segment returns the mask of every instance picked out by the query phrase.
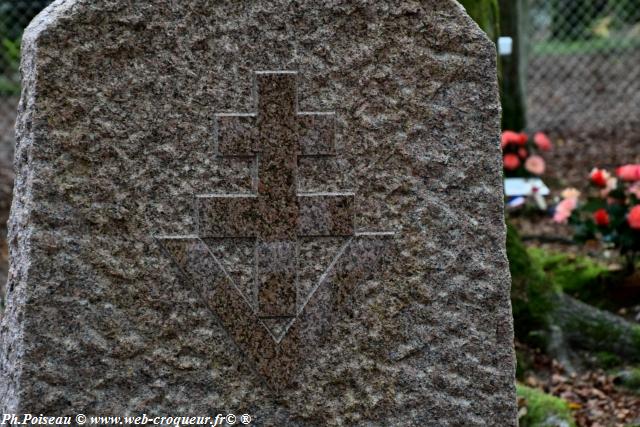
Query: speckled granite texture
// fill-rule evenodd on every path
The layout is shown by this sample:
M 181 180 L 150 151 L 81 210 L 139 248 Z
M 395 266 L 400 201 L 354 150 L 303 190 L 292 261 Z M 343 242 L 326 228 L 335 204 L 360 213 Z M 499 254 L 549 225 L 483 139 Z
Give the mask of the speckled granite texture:
M 514 360 L 500 169 L 499 114 L 494 47 L 454 0 L 370 1 L 58 0 L 31 23 L 23 42 L 24 87 L 17 126 L 16 183 L 10 226 L 11 265 L 6 313 L 0 331 L 0 408 L 3 413 L 194 415 L 249 412 L 258 426 L 515 426 Z

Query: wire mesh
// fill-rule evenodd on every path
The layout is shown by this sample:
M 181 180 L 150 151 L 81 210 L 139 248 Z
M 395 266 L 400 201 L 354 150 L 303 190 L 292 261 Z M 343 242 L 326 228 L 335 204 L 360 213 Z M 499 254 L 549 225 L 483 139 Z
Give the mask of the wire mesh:
M 20 93 L 20 74 L 19 70 L 20 42 L 23 30 L 34 17 L 53 0 L 32 0 L 28 1 L 0 0 L 0 162 L 6 165 L 11 163 L 12 154 L 14 143 L 14 127 L 16 110 Z
M 596 130 L 621 126 L 639 122 L 640 113 L 640 0 L 529 0 L 529 57 L 527 73 L 527 91 L 528 123 L 530 128 L 552 131 L 581 130 Z

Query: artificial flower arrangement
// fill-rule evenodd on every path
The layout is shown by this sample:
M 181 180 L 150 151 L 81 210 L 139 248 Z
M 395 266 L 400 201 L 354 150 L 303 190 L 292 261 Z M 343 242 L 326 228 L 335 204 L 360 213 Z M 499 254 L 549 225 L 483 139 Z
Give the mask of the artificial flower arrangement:
M 637 255 L 640 251 L 640 163 L 618 167 L 613 175 L 607 170 L 595 168 L 590 174 L 590 180 L 591 188 L 584 202 L 580 200 L 581 194 L 578 190 L 572 188 L 564 190 L 561 195 L 562 199 L 555 208 L 554 221 L 560 223 L 570 223 L 574 229 L 574 237 L 577 241 L 582 242 L 593 239 L 601 239 L 604 243 L 619 249 L 621 254 L 625 256 L 628 270 L 634 270 Z
M 501 146 L 503 153 L 503 162 L 504 172 L 506 177 L 520 177 L 524 178 L 531 177 L 538 177 L 544 174 L 546 165 L 541 153 L 552 149 L 552 144 L 550 140 L 543 132 L 536 132 L 531 140 L 526 133 L 519 133 L 507 130 L 502 133 L 501 140 Z
M 506 209 L 512 211 L 532 207 L 538 211 L 547 211 L 547 204 L 543 197 L 549 194 L 549 189 L 539 177 L 544 174 L 546 166 L 545 162 L 541 155 L 542 152 L 551 150 L 552 144 L 549 138 L 542 132 L 536 132 L 531 140 L 526 133 L 519 133 L 511 131 L 503 131 L 501 138 L 501 146 L 503 153 L 503 164 L 505 180 Z M 531 212 L 531 209 L 524 209 L 524 212 Z

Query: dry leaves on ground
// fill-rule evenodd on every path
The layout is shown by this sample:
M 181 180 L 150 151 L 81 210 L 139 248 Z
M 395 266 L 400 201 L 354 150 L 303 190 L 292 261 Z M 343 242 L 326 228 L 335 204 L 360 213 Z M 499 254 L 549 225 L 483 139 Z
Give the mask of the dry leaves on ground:
M 536 362 L 547 365 L 548 371 L 544 380 L 538 375 L 531 374 L 525 379 L 525 384 L 531 387 L 539 388 L 568 402 L 579 427 L 623 427 L 640 423 L 640 396 L 633 393 L 614 384 L 614 377 L 600 370 L 567 375 L 561 365 L 555 361 L 546 362 L 538 356 Z

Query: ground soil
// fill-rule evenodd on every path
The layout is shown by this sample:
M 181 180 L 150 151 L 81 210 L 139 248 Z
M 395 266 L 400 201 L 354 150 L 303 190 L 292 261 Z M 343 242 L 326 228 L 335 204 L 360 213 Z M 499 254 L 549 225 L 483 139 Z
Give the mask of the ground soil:
M 607 372 L 600 369 L 588 370 L 583 372 L 570 374 L 566 372 L 563 366 L 540 351 L 516 342 L 516 348 L 522 360 L 526 360 L 528 368 L 523 374 L 522 382 L 528 386 L 539 389 L 567 401 L 574 417 L 579 427 L 622 427 L 640 424 L 640 395 L 633 391 L 620 386 L 620 374 L 625 370 L 622 366 Z M 521 407 L 526 407 L 526 402 L 518 402 Z

